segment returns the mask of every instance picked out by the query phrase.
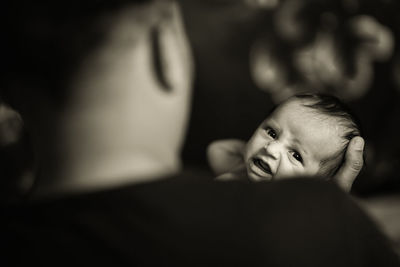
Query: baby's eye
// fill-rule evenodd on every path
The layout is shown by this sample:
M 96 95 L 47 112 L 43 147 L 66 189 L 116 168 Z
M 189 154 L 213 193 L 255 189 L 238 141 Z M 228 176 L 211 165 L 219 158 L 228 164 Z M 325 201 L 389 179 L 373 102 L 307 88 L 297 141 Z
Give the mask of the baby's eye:
M 267 128 L 266 130 L 268 135 L 272 137 L 274 140 L 277 136 L 276 131 L 271 128 Z
M 291 152 L 293 157 L 294 158 L 301 163 L 303 163 L 303 160 L 300 154 L 300 153 L 297 152 L 297 151 L 293 151 Z

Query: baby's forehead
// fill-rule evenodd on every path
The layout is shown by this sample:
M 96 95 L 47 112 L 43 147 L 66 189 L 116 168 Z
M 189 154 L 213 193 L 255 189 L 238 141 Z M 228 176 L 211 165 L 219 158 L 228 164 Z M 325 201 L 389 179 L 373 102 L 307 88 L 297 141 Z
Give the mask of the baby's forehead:
M 306 106 L 313 103 L 310 101 L 306 101 L 302 99 L 290 99 L 278 106 L 268 121 L 270 121 L 283 131 L 287 133 L 290 140 L 294 140 L 311 155 L 317 160 L 322 160 L 336 153 L 341 150 L 343 143 L 342 133 L 343 129 L 339 119 L 332 115 L 323 112 L 315 108 Z
M 307 119 L 316 120 L 321 120 L 327 123 L 338 124 L 338 118 L 331 114 L 329 114 L 314 106 L 312 106 L 315 102 L 309 99 L 301 99 L 292 97 L 278 105 L 272 114 L 278 113 L 274 115 L 279 115 L 288 116 L 294 113 L 298 115 L 306 116 Z

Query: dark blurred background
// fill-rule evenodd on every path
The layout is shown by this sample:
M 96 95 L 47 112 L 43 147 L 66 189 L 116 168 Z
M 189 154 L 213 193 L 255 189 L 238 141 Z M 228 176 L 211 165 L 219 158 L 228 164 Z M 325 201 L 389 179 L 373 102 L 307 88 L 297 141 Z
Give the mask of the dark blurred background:
M 317 0 L 241 0 L 214 0 L 200 1 L 188 0 L 182 2 L 188 31 L 196 61 L 196 77 L 191 122 L 183 155 L 188 166 L 201 164 L 206 169 L 205 147 L 213 140 L 224 138 L 238 138 L 247 140 L 276 103 L 294 93 L 304 90 L 315 90 L 335 94 L 348 104 L 360 119 L 366 141 L 366 166 L 353 187 L 353 192 L 360 195 L 367 195 L 390 191 L 400 192 L 400 94 L 400 57 L 398 41 L 400 34 L 400 6 L 398 1 Z
M 354 193 L 363 196 L 392 192 L 400 192 L 400 119 L 400 51 L 399 47 L 400 25 L 400 4 L 396 0 L 200 0 L 186 0 L 181 2 L 189 37 L 195 58 L 196 74 L 191 118 L 183 155 L 186 168 L 209 172 L 205 153 L 207 145 L 213 140 L 227 138 L 236 138 L 247 140 L 261 121 L 265 118 L 273 106 L 292 94 L 306 90 L 311 90 L 332 93 L 348 103 L 361 120 L 367 145 L 366 150 L 366 165 L 362 173 L 357 179 L 353 188 Z M 0 177 L 15 177 L 15 180 L 2 179 L 1 190 L 8 193 L 23 192 L 29 189 L 33 179 L 34 159 L 30 151 L 29 135 L 25 132 L 20 117 L 7 106 L 2 105 L 0 111 Z

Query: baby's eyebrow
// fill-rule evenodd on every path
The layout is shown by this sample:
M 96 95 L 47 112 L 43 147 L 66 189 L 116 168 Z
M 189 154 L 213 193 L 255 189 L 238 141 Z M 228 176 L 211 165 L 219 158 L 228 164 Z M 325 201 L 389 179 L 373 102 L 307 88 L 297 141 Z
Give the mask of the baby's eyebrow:
M 263 127 L 268 126 L 266 125 L 273 127 L 275 129 L 279 129 L 279 125 L 272 119 L 270 118 L 268 118 L 264 120 L 262 124 Z

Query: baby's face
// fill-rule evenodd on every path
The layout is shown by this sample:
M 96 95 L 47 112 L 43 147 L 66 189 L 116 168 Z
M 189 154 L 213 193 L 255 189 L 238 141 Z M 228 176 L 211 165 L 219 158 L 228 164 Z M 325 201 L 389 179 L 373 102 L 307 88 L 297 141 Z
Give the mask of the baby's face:
M 341 149 L 343 145 L 340 135 L 340 129 L 335 120 L 325 115 L 320 114 L 313 110 L 302 105 L 303 100 L 295 99 L 287 102 L 281 105 L 260 125 L 247 144 L 244 158 L 246 165 L 249 178 L 256 181 L 261 180 L 274 180 L 296 176 L 312 176 L 319 173 L 321 160 L 330 158 Z

